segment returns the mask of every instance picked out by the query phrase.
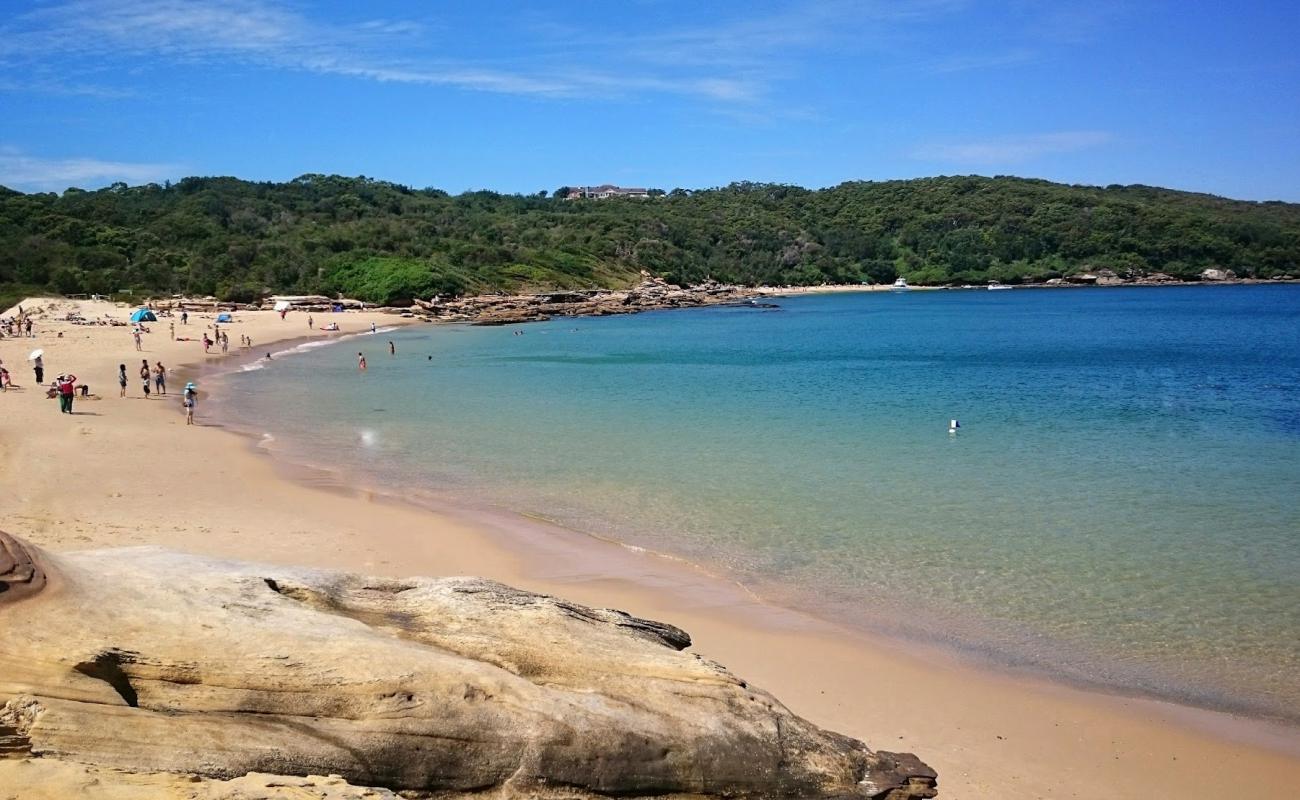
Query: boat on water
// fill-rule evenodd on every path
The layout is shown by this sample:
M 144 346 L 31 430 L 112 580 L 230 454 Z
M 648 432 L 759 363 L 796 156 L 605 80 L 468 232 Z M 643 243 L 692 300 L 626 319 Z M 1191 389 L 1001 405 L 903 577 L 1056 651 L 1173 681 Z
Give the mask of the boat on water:
M 987 289 L 991 291 L 994 290 L 1008 290 L 1013 288 L 1013 286 L 1004 284 L 995 281 L 988 284 Z
M 897 292 L 911 290 L 904 277 L 898 277 L 894 283 L 891 290 Z

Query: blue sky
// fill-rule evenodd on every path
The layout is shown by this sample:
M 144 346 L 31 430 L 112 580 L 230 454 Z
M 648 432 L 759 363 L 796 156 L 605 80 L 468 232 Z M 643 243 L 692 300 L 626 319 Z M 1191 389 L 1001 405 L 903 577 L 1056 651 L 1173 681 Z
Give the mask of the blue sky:
M 910 0 L 842 2 L 697 2 L 617 0 L 538 3 L 318 2 L 275 0 L 0 0 L 0 184 L 31 192 L 216 174 L 279 181 L 310 172 L 371 176 L 419 187 L 530 192 L 583 183 L 699 188 L 741 180 L 788 182 L 808 186 L 943 174 L 1016 174 L 1073 183 L 1146 183 L 1243 198 L 1300 200 L 1300 2 L 1188 2 Z

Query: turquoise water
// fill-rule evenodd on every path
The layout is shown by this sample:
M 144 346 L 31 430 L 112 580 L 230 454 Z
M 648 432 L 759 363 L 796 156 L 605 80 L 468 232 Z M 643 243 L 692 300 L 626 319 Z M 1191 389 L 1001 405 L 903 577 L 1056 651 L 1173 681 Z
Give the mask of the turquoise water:
M 1112 687 L 1257 714 L 1300 719 L 1300 286 L 1237 286 L 807 296 L 781 300 L 779 311 L 721 308 L 548 322 L 515 328 L 437 327 L 391 333 L 277 358 L 271 367 L 231 376 L 235 412 L 245 425 L 274 434 L 297 457 L 362 471 L 376 480 L 548 516 L 571 526 L 728 570 L 772 597 L 852 623 L 951 645 L 1007 663 Z M 367 351 L 369 371 L 356 371 L 356 351 Z M 954 416 L 963 424 L 955 437 L 946 428 Z

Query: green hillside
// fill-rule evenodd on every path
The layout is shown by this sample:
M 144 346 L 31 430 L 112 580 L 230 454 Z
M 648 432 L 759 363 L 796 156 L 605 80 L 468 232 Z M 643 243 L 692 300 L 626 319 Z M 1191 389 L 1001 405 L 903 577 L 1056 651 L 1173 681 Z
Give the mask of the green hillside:
M 747 183 L 700 191 L 676 190 L 652 199 L 567 200 L 476 191 L 454 196 L 365 178 L 306 175 L 286 183 L 258 183 L 229 178 L 187 178 L 173 185 L 115 186 L 91 192 L 71 188 L 62 194 L 21 194 L 0 187 L 0 288 L 78 293 L 138 292 L 212 294 L 224 299 L 250 300 L 268 291 L 341 293 L 375 302 L 490 290 L 624 286 L 645 269 L 679 283 L 714 279 L 749 284 L 889 283 L 899 274 L 917 285 L 1037 280 L 1103 267 L 1128 275 L 1157 271 L 1192 279 L 1207 267 L 1222 267 L 1253 278 L 1300 273 L 1300 204 L 1247 202 L 1141 186 L 1085 187 L 1014 178 L 951 177 L 881 182 L 856 182 L 816 191 L 791 186 Z

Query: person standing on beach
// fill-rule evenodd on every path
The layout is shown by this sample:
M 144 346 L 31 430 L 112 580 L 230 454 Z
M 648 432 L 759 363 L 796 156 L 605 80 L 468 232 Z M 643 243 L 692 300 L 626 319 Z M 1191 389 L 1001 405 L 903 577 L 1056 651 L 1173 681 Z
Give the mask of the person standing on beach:
M 181 321 L 183 325 L 188 325 L 188 312 L 183 310 L 181 316 Z
M 309 328 L 309 330 L 313 329 L 313 318 L 310 314 L 307 319 L 307 324 Z
M 154 369 L 155 388 L 160 396 L 166 396 L 166 370 L 159 360 Z
M 142 383 L 143 392 L 147 400 L 150 395 L 151 371 L 147 360 L 142 360 L 142 365 L 139 372 Z
M 139 327 L 134 328 L 132 333 L 136 350 L 141 352 L 142 348 L 141 332 Z
M 175 341 L 175 322 L 170 322 L 169 325 L 170 337 L 172 341 Z
M 120 388 L 120 397 L 126 397 L 128 380 L 125 364 L 120 364 L 118 377 Z
M 373 334 L 377 332 L 376 324 L 373 321 L 370 326 L 371 332 Z
M 358 355 L 358 366 L 360 371 L 365 371 L 367 368 L 367 363 L 365 357 L 363 353 L 359 352 Z
M 65 413 L 72 414 L 73 402 L 75 395 L 75 387 L 76 375 L 60 375 L 57 383 L 60 406 L 61 413 Z
M 33 360 L 33 366 L 36 384 L 39 386 L 43 384 L 44 368 L 42 356 L 38 355 Z
M 25 322 L 26 336 L 29 338 L 33 338 L 33 323 L 32 318 L 28 317 Z
M 197 390 L 194 384 L 191 382 L 186 384 L 183 393 L 183 405 L 186 410 L 186 425 L 194 425 L 194 413 L 197 397 Z

